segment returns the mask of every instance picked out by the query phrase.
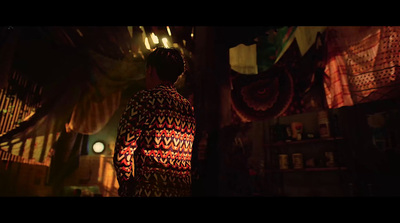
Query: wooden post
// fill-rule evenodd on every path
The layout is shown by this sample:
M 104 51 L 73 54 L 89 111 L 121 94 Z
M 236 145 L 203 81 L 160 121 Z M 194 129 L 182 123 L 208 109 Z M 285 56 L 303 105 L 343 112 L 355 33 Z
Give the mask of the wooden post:
M 205 177 L 203 187 L 204 195 L 209 196 L 218 196 L 219 192 L 219 166 L 221 162 L 220 155 L 221 144 L 220 131 L 223 126 L 229 125 L 231 119 L 230 106 L 229 57 L 229 49 L 224 42 L 223 28 L 217 27 L 195 27 L 195 48 L 193 56 L 194 57 L 195 81 L 195 103 L 196 117 L 198 132 L 206 131 L 208 136 L 206 153 L 205 170 Z

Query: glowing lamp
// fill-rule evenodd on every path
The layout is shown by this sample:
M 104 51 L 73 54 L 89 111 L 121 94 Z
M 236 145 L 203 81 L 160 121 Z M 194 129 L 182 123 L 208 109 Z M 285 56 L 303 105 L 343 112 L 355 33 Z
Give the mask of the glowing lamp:
M 157 36 L 153 33 L 151 33 L 150 36 L 154 44 L 158 44 L 159 42 L 159 40 Z
M 92 146 L 92 149 L 94 153 L 102 153 L 105 149 L 105 144 L 103 142 L 99 141 L 95 142 Z
M 169 48 L 168 41 L 166 37 L 162 38 L 162 41 L 165 47 L 168 48 Z
M 145 45 L 148 50 L 150 50 L 151 49 L 149 41 L 147 37 L 145 39 Z

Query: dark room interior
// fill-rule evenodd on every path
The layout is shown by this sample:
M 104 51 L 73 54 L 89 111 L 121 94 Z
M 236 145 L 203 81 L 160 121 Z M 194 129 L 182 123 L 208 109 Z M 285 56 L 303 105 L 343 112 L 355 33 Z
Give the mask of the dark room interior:
M 400 196 L 400 26 L 3 26 L 0 32 L 0 197 L 118 197 L 118 183 L 113 165 L 113 158 L 118 123 L 130 97 L 145 87 L 146 58 L 155 47 L 175 48 L 181 51 L 187 69 L 175 84 L 177 91 L 189 100 L 195 111 L 196 127 L 191 160 L 192 197 L 387 197 Z

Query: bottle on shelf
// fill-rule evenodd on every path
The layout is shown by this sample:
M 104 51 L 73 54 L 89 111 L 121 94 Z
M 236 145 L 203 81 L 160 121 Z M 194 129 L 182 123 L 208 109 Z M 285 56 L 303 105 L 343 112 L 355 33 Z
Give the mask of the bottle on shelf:
M 322 110 L 317 113 L 318 124 L 320 137 L 323 138 L 327 138 L 331 136 L 330 131 L 329 120 L 328 113 L 326 110 Z
M 327 151 L 323 154 L 325 154 L 326 162 L 325 161 L 326 167 L 334 167 L 335 165 L 334 155 L 333 152 L 329 151 Z
M 295 140 L 300 140 L 302 139 L 303 129 L 303 123 L 299 122 L 292 122 L 291 124 L 292 134 L 292 138 Z

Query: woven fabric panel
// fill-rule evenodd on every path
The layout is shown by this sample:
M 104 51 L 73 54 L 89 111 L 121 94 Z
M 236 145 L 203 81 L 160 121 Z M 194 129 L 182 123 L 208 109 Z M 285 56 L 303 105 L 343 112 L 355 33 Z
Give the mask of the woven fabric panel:
M 398 94 L 395 88 L 399 83 L 399 79 L 400 27 L 395 27 L 386 26 L 382 27 L 336 27 L 328 28 L 327 33 L 327 50 L 328 56 L 325 71 L 327 77 L 324 84 L 327 98 L 328 106 L 333 108 L 382 99 L 393 97 Z

